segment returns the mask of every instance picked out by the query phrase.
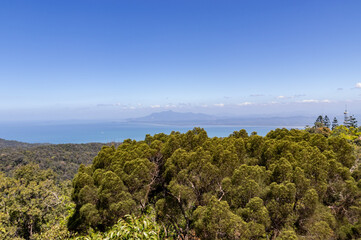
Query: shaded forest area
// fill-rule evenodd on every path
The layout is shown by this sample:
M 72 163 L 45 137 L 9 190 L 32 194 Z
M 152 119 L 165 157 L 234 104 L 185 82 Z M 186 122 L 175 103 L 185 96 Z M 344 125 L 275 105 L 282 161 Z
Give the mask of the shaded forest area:
M 224 138 L 209 138 L 204 129 L 196 128 L 186 133 L 157 134 L 153 136 L 147 135 L 144 141 L 126 140 L 118 146 L 103 146 L 93 160 L 81 164 L 71 183 L 67 171 L 77 167 L 90 155 L 90 145 L 50 145 L 31 147 L 35 153 L 26 155 L 27 149 L 17 149 L 22 156 L 37 156 L 50 161 L 35 160 L 11 165 L 11 159 L 7 157 L 7 164 L 1 163 L 7 174 L 0 174 L 0 190 L 2 195 L 0 207 L 0 238 L 6 239 L 220 239 L 361 239 L 361 168 L 359 162 L 361 153 L 359 143 L 361 132 L 358 128 L 338 126 L 331 130 L 325 126 L 316 125 L 302 130 L 275 129 L 263 137 L 255 133 L 249 134 L 242 129 Z M 70 157 L 69 168 L 61 167 L 61 161 L 67 161 L 65 157 Z M 58 175 L 68 175 L 62 177 L 60 182 Z M 81 150 L 89 151 L 82 155 Z M 53 155 L 57 160 L 52 163 Z
M 72 144 L 31 144 L 0 139 L 0 171 L 10 175 L 15 168 L 26 165 L 30 163 L 34 163 L 39 165 L 41 169 L 51 169 L 56 173 L 59 180 L 71 180 L 77 172 L 80 164 L 91 164 L 94 158 L 104 145 L 111 145 L 118 146 L 120 143 L 110 143 L 106 144 L 102 143 Z
M 27 148 L 37 146 L 42 144 L 35 144 L 27 143 L 11 140 L 7 140 L 0 138 L 0 149 L 7 148 Z

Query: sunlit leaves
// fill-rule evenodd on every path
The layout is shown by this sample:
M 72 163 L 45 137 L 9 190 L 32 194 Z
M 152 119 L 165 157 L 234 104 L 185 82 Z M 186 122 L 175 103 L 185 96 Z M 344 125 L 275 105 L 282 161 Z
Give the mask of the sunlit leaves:
M 227 138 L 209 138 L 203 129 L 196 128 L 184 134 L 173 132 L 169 135 L 159 134 L 153 136 L 147 135 L 144 141 L 139 142 L 127 140 L 116 149 L 112 147 L 104 147 L 90 167 L 81 166 L 73 184 L 74 188 L 73 199 L 78 204 L 74 216 L 78 223 L 103 231 L 128 214 L 139 215 L 149 207 L 154 207 L 157 217 L 157 222 L 163 225 L 165 229 L 173 229 L 180 238 L 189 238 L 195 234 L 202 239 L 297 239 L 301 237 L 308 239 L 328 239 L 337 236 L 359 237 L 358 230 L 361 225 L 361 176 L 359 168 L 355 164 L 353 149 L 349 142 L 341 137 L 298 130 L 277 129 L 262 137 L 255 134 L 248 135 L 245 131 L 234 132 Z M 97 232 L 94 236 L 106 236 Z

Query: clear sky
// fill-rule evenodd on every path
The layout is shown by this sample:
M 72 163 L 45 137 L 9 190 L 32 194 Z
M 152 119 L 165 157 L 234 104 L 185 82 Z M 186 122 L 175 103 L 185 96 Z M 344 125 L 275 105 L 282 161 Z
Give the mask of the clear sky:
M 152 112 L 166 110 L 199 112 L 220 115 L 316 115 L 320 114 L 341 115 L 346 103 L 350 112 L 361 118 L 361 0 L 338 1 L 240 0 L 235 1 L 191 0 L 143 0 L 68 0 L 55 1 L 1 0 L 0 8 L 0 121 L 13 120 L 117 119 L 147 115 Z

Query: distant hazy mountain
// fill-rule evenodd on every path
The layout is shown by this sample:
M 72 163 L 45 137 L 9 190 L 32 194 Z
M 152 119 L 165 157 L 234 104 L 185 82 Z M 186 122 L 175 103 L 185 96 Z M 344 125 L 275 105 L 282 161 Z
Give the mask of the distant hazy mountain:
M 144 117 L 128 119 L 128 122 L 134 122 L 155 123 L 173 123 L 186 122 L 184 123 L 192 122 L 196 122 L 213 121 L 217 119 L 216 117 L 209 115 L 198 113 L 193 113 L 189 112 L 185 113 L 176 112 L 169 110 L 171 111 L 166 111 L 155 113 L 153 113 L 149 115 Z
M 301 126 L 312 125 L 315 120 L 311 117 L 300 116 L 282 117 L 218 117 L 210 115 L 198 113 L 183 113 L 171 111 L 162 111 L 164 112 L 153 113 L 147 116 L 138 118 L 127 119 L 128 122 L 139 123 L 167 124 L 174 125 L 172 124 L 185 125 L 189 124 L 208 125 L 232 125 L 255 126 Z

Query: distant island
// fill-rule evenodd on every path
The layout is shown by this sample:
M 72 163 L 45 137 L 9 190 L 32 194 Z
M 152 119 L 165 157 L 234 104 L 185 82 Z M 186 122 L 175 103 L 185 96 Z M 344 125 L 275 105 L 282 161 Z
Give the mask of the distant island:
M 254 117 L 250 116 L 246 117 L 220 117 L 199 113 L 185 112 L 187 113 L 175 112 L 170 110 L 168 111 L 164 111 L 151 114 L 143 117 L 126 119 L 127 122 L 132 123 L 162 124 L 169 125 L 231 125 L 254 126 L 284 126 L 282 127 L 291 126 L 304 126 L 312 124 L 314 121 L 313 117 L 300 116 L 278 117 Z

